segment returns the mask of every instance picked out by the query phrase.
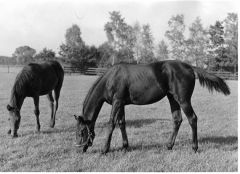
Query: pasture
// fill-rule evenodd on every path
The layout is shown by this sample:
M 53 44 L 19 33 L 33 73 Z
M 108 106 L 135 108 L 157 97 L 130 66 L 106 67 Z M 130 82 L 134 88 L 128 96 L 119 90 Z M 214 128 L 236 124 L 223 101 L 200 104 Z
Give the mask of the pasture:
M 182 172 L 187 171 L 195 172 L 199 171 L 204 172 L 220 172 L 237 171 L 238 167 L 238 115 L 237 111 L 238 95 L 238 85 L 237 81 L 226 81 L 230 87 L 231 93 L 228 97 L 215 92 L 213 94 L 209 93 L 207 89 L 200 86 L 197 79 L 192 99 L 192 105 L 198 117 L 198 130 L 199 148 L 198 153 L 193 153 L 191 140 L 192 132 L 187 120 L 183 112 L 183 121 L 178 134 L 175 145 L 170 152 L 165 146 L 172 130 L 172 121 L 170 107 L 167 98 L 162 99 L 161 101 L 154 104 L 143 106 L 137 106 L 131 105 L 126 107 L 126 112 L 127 130 L 130 148 L 128 152 L 121 151 L 122 141 L 120 131 L 118 127 L 114 130 L 110 151 L 107 155 L 101 155 L 100 151 L 104 144 L 106 129 L 106 125 L 109 118 L 111 106 L 104 104 L 97 120 L 95 131 L 96 135 L 92 148 L 91 146 L 85 154 L 80 153 L 74 146 L 75 140 L 75 120 L 72 115 L 81 113 L 83 100 L 87 92 L 91 85 L 97 77 L 95 76 L 65 76 L 59 102 L 59 109 L 57 113 L 55 129 L 49 128 L 50 110 L 48 101 L 45 96 L 40 97 L 40 111 L 41 133 L 35 133 L 36 125 L 36 120 L 33 111 L 35 107 L 31 98 L 27 98 L 24 103 L 21 112 L 22 118 L 19 131 L 19 138 L 13 139 L 7 135 L 8 126 L 8 114 L 6 107 L 9 100 L 11 88 L 13 84 L 16 74 L 0 73 L 0 110 L 1 114 L 0 121 L 0 172 L 12 172 L 16 171 L 21 172 L 40 171 L 44 172 L 49 171 L 55 172 L 90 171 L 105 172 L 124 171 L 133 172 L 137 171 L 146 172 L 155 171 Z

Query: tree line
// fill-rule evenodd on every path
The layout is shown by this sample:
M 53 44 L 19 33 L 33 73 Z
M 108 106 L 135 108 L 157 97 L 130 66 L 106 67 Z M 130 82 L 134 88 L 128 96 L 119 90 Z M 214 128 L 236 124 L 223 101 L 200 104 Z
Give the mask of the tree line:
M 168 28 L 165 32 L 164 38 L 155 46 L 150 24 L 141 25 L 138 21 L 132 25 L 126 23 L 125 19 L 119 11 L 113 11 L 109 13 L 109 21 L 103 26 L 108 40 L 97 47 L 93 45 L 89 47 L 83 40 L 81 36 L 81 30 L 79 26 L 75 24 L 66 30 L 65 37 L 65 42 L 60 45 L 58 54 L 62 59 L 56 58 L 56 54 L 53 50 L 46 48 L 37 53 L 35 49 L 28 46 L 21 46 L 16 49 L 11 58 L 0 57 L 0 63 L 5 64 L 26 64 L 30 62 L 40 62 L 48 60 L 57 59 L 73 66 L 82 68 L 93 67 L 108 67 L 121 62 L 141 64 L 170 59 L 175 59 L 183 61 L 196 66 L 211 70 L 222 70 L 236 72 L 238 68 L 238 16 L 234 13 L 228 13 L 226 18 L 222 21 L 218 21 L 204 29 L 200 16 L 196 18 L 191 25 L 187 27 L 184 20 L 184 15 L 180 14 L 171 17 L 168 21 Z M 189 34 L 186 37 L 187 30 Z

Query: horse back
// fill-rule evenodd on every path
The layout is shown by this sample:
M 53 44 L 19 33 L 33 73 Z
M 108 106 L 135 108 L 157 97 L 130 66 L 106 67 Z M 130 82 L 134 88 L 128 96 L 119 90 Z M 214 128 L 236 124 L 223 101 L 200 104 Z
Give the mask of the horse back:
M 37 93 L 40 95 L 44 95 L 48 93 L 54 89 L 60 83 L 62 84 L 64 74 L 61 66 L 58 62 L 54 61 L 50 61 L 50 62 L 40 64 L 32 63 L 29 64 L 24 67 L 21 72 L 17 75 L 15 83 L 19 84 L 18 85 L 18 86 L 22 86 L 22 90 L 24 90 L 26 94 L 24 95 L 31 97 Z
M 186 90 L 190 97 L 192 91 L 195 84 L 195 77 L 194 72 L 191 66 L 185 63 L 178 61 L 171 60 L 167 60 L 144 65 L 122 64 L 116 65 L 111 68 L 106 74 L 107 78 L 106 88 L 108 101 L 112 100 L 113 97 L 116 97 L 122 100 L 127 104 L 136 104 L 140 105 L 149 104 L 156 102 L 162 99 L 168 93 L 172 93 L 179 95 L 183 94 L 187 96 Z
M 154 67 L 151 64 L 145 65 L 120 64 L 111 68 L 108 72 L 108 79 L 106 84 L 106 88 L 108 93 L 108 98 L 112 99 L 113 97 L 121 99 L 126 104 L 136 104 L 141 105 L 153 103 L 163 98 L 166 94 L 164 83 L 165 78 L 161 71 L 161 67 L 160 69 L 161 64 L 158 65 L 159 67 L 156 72 Z M 155 73 L 159 73 L 158 77 Z

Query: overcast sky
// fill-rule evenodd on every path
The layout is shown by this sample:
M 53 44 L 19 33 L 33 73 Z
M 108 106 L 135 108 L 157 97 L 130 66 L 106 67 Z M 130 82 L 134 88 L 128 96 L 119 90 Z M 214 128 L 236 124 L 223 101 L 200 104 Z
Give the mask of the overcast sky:
M 104 30 L 105 23 L 109 21 L 109 12 L 115 10 L 120 12 L 128 24 L 132 25 L 137 21 L 141 24 L 150 24 L 155 44 L 157 44 L 160 40 L 165 39 L 164 34 L 168 27 L 167 23 L 171 16 L 178 14 L 184 14 L 186 27 L 188 27 L 199 15 L 205 28 L 214 23 L 217 20 L 222 20 L 226 17 L 228 12 L 233 12 L 238 13 L 239 9 L 239 0 L 231 1 L 167 1 L 147 0 L 143 1 L 131 0 L 67 0 L 0 0 L 0 55 L 11 56 L 17 47 L 27 45 L 39 51 L 46 47 L 52 49 L 57 53 L 59 50 L 59 45 L 64 42 L 66 29 L 72 26 L 72 24 L 77 24 L 80 28 L 82 33 L 82 37 L 86 44 L 98 46 L 102 43 L 107 40 Z

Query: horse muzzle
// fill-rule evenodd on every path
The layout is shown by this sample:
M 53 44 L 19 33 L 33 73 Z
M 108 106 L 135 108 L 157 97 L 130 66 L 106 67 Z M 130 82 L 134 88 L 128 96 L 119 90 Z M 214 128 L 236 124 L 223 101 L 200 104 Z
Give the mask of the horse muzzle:
M 85 141 L 83 142 L 82 140 L 80 143 L 76 143 L 75 146 L 78 147 L 91 146 L 92 146 L 93 142 L 93 138 L 92 140 L 90 137 Z

